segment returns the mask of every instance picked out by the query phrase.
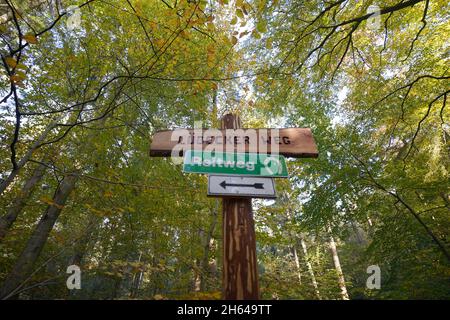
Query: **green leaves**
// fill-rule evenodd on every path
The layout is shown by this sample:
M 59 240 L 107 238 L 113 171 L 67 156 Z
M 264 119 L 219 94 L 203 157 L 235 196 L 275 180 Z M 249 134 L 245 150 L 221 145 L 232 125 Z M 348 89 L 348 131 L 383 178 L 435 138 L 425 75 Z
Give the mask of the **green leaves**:
M 259 33 L 255 30 L 253 30 L 252 33 L 252 37 L 254 37 L 256 39 L 261 39 L 261 34 Z
M 261 20 L 257 23 L 256 28 L 256 30 L 261 33 L 263 33 L 267 32 L 267 25 L 266 21 L 262 20 Z
M 244 19 L 244 14 L 242 10 L 240 9 L 236 9 L 236 13 L 235 11 L 236 16 L 240 18 L 240 19 Z
M 263 298 L 316 299 L 309 262 L 323 299 L 340 299 L 340 292 L 329 249 L 328 226 L 332 228 L 351 298 L 448 298 L 446 276 L 449 272 L 442 254 L 408 209 L 388 192 L 396 193 L 413 209 L 438 239 L 449 238 L 448 203 L 449 199 L 448 110 L 444 103 L 449 77 L 446 61 L 446 27 L 439 4 L 429 5 L 426 28 L 420 34 L 409 59 L 404 60 L 423 18 L 423 4 L 380 16 L 383 26 L 377 31 L 369 29 L 364 21 L 349 35 L 356 23 L 346 24 L 335 30 L 330 25 L 351 20 L 364 14 L 364 4 L 311 2 L 220 0 L 218 6 L 190 1 L 167 2 L 141 1 L 123 2 L 119 11 L 108 3 L 94 2 L 82 9 L 82 29 L 73 34 L 60 22 L 50 29 L 52 14 L 43 7 L 38 17 L 27 1 L 15 1 L 20 10 L 24 49 L 20 52 L 12 51 L 3 43 L 4 58 L 2 92 L 8 94 L 13 83 L 18 91 L 18 110 L 26 114 L 20 126 L 16 154 L 20 159 L 55 120 L 60 124 L 45 135 L 42 146 L 33 152 L 33 161 L 50 160 L 52 170 L 43 177 L 42 187 L 28 198 L 19 218 L 0 247 L 0 265 L 6 266 L 0 276 L 2 282 L 24 247 L 46 207 L 58 205 L 51 199 L 64 172 L 80 169 L 80 181 L 61 213 L 42 256 L 54 256 L 55 265 L 66 265 L 69 257 L 82 252 L 86 277 L 82 298 L 220 299 L 220 201 L 206 197 L 206 176 L 185 174 L 168 159 L 148 158 L 149 135 L 157 130 L 178 127 L 192 127 L 195 120 L 203 120 L 204 127 L 218 127 L 221 113 L 239 109 L 246 127 L 312 127 L 321 154 L 317 159 L 289 160 L 290 178 L 277 182 L 279 198 L 273 202 L 254 202 L 262 294 Z M 11 95 L 0 118 L 2 140 L 0 172 L 11 172 L 11 147 L 16 127 L 14 102 Z M 0 203 L 4 215 L 29 176 L 34 163 L 29 162 L 21 169 Z M 365 290 L 366 266 L 379 263 L 385 276 L 379 294 Z M 42 298 L 70 298 L 63 286 L 29 289 L 30 296 Z M 0 26 L 2 35 L 14 51 L 20 41 L 12 20 Z M 58 275 L 50 270 L 39 270 L 30 280 L 30 285 Z M 192 292 L 193 284 L 201 282 L 201 292 Z M 388 19 L 385 40 L 383 19 Z M 79 246 L 85 234 L 86 246 Z M 420 122 L 420 130 L 411 142 Z M 307 249 L 304 253 L 300 235 Z

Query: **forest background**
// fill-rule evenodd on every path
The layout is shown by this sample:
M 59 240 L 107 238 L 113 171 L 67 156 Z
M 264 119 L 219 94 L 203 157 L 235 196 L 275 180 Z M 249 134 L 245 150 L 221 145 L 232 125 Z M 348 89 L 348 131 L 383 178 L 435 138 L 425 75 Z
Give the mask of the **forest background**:
M 278 198 L 274 201 L 253 200 L 261 294 L 265 299 L 450 299 L 450 256 L 449 252 L 450 208 L 449 160 L 450 118 L 447 102 L 449 91 L 449 2 L 440 0 L 388 0 L 384 1 L 340 0 L 94 0 L 86 1 L 44 0 L 0 0 L 0 18 L 0 297 L 28 299 L 217 299 L 221 297 L 221 205 L 218 199 L 205 197 L 207 180 L 204 175 L 185 174 L 168 159 L 148 157 L 151 138 L 156 130 L 191 127 L 198 120 L 206 127 L 219 128 L 221 117 L 230 111 L 240 115 L 244 127 L 311 127 L 320 152 L 317 159 L 288 159 L 290 178 L 277 180 Z M 82 290 L 67 290 L 67 266 L 75 264 L 82 269 Z M 375 265 L 381 269 L 381 288 L 367 289 L 368 267 Z

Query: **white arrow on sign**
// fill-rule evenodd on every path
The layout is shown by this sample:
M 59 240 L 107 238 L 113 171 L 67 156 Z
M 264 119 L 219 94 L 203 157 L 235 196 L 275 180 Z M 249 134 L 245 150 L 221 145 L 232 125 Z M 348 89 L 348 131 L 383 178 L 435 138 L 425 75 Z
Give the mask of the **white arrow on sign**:
M 276 198 L 274 179 L 269 177 L 259 177 L 237 176 L 215 175 L 210 174 L 208 177 L 208 196 L 217 196 L 224 197 L 222 196 L 239 197 L 264 198 Z

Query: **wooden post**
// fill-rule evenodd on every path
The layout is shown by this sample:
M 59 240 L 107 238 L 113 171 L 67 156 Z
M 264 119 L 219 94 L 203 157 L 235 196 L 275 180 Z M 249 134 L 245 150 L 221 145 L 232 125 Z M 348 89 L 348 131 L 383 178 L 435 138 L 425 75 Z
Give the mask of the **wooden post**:
M 259 295 L 258 274 L 256 252 L 256 245 L 254 224 L 251 198 L 223 198 L 222 202 L 223 212 L 223 298 L 227 300 L 259 300 Z M 237 129 L 241 127 L 240 119 L 237 115 L 227 114 L 222 119 L 222 129 Z

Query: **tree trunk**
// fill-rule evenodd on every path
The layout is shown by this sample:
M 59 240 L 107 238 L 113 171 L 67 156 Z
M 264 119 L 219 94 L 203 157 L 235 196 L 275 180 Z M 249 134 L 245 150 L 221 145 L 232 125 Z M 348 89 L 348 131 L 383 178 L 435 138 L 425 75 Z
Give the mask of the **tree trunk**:
M 96 232 L 94 232 L 98 223 L 99 219 L 96 215 L 90 215 L 88 218 L 88 223 L 85 231 L 82 236 L 76 244 L 74 248 L 74 252 L 72 256 L 69 261 L 69 265 L 76 265 L 81 267 L 89 243 L 93 237 L 95 237 Z
M 143 277 L 143 273 L 144 272 L 140 271 L 136 273 L 135 273 L 133 278 L 132 285 L 130 291 L 130 298 L 136 298 L 137 294 L 138 296 L 139 287 Z M 139 264 L 140 263 L 142 259 L 142 252 L 140 252 L 138 260 Z
M 39 164 L 37 168 L 34 171 L 32 175 L 26 182 L 20 192 L 17 196 L 13 201 L 7 212 L 4 216 L 0 217 L 0 241 L 5 237 L 7 232 L 15 221 L 25 205 L 27 200 L 31 195 L 33 191 L 35 186 L 42 178 L 45 172 L 46 168 L 45 164 Z
M 62 209 L 66 202 L 68 197 L 73 190 L 78 177 L 74 174 L 70 174 L 65 176 L 63 180 L 58 187 L 53 198 L 53 204 L 48 206 L 45 213 L 37 225 L 26 246 L 14 266 L 12 270 L 7 277 L 0 291 L 0 299 L 7 299 L 14 296 L 15 292 L 17 292 L 32 275 L 32 269 L 39 255 L 42 250 L 51 231 Z
M 223 255 L 223 298 L 226 300 L 259 300 L 258 266 L 257 265 L 255 232 L 251 198 L 223 198 L 222 202 L 223 212 L 223 241 L 222 245 Z M 227 114 L 222 119 L 222 129 L 236 129 L 241 128 L 240 118 L 232 114 Z
M 48 125 L 44 131 L 28 150 L 22 158 L 18 162 L 16 168 L 11 171 L 7 178 L 0 183 L 0 195 L 5 191 L 8 186 L 12 183 L 19 172 L 25 165 L 30 159 L 34 151 L 39 148 L 42 143 L 50 132 L 56 127 L 58 120 L 62 118 L 61 116 L 59 119 L 55 121 Z
M 193 287 L 193 291 L 196 292 L 200 292 L 201 290 L 201 285 L 202 281 L 201 272 L 202 271 L 198 259 L 195 259 L 194 263 L 193 274 L 194 272 Z
M 212 244 L 213 240 L 213 237 L 217 223 L 218 211 L 218 201 L 216 198 L 216 208 L 212 212 L 212 220 L 205 241 L 204 253 L 201 264 L 201 268 L 200 289 L 202 291 L 207 291 L 207 279 L 210 274 L 209 258 Z
M 336 244 L 330 230 L 329 229 L 330 241 L 330 247 L 332 254 L 334 264 L 338 277 L 338 281 L 341 292 L 341 293 L 343 300 L 349 300 L 347 289 L 345 284 L 345 280 L 343 272 L 341 267 L 340 262 L 337 251 Z
M 308 257 L 308 253 L 306 244 L 302 236 L 301 235 L 300 240 L 301 244 L 305 260 L 307 265 L 308 271 L 310 275 L 313 287 L 314 287 L 315 293 L 318 299 L 321 300 L 320 292 L 319 291 L 318 286 L 313 269 Z
M 296 267 L 298 279 L 299 280 L 299 284 L 301 284 L 301 273 L 300 264 L 297 252 L 297 250 L 295 244 L 292 248 L 294 259 Z
M 351 222 L 351 225 L 355 235 L 357 243 L 360 245 L 366 245 L 367 243 L 367 238 L 363 231 L 355 222 Z

